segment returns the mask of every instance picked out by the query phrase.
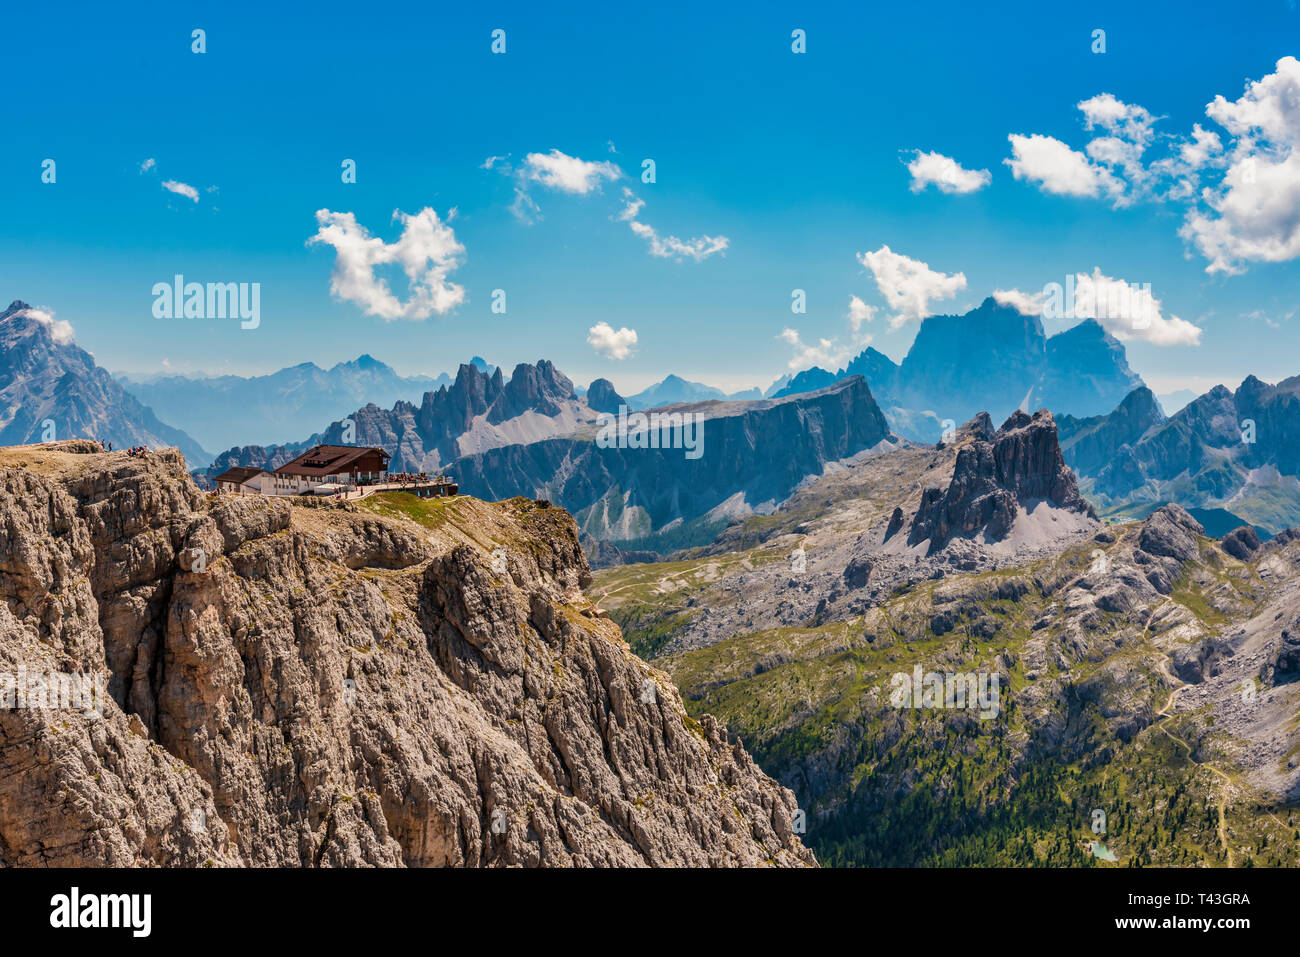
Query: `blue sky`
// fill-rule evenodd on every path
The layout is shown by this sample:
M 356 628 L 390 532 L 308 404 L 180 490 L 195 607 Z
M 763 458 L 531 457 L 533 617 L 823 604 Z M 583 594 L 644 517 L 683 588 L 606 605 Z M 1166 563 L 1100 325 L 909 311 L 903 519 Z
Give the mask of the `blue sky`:
M 911 312 L 963 312 L 997 289 L 1033 293 L 1078 272 L 1149 285 L 1162 312 L 1199 328 L 1197 344 L 1128 341 L 1130 363 L 1159 391 L 1300 374 L 1292 205 L 1300 209 L 1287 130 L 1252 136 L 1282 212 L 1241 210 L 1249 189 L 1209 210 L 1202 232 L 1219 237 L 1233 271 L 1206 272 L 1212 260 L 1181 230 L 1194 204 L 1160 181 L 1146 194 L 1111 165 L 1085 159 L 1065 190 L 1088 178 L 1096 195 L 1070 195 L 1013 172 L 1011 135 L 1052 137 L 1080 156 L 1105 129 L 1088 129 L 1078 104 L 1104 94 L 1151 115 L 1149 161 L 1181 148 L 1198 122 L 1224 146 L 1195 185 L 1216 190 L 1247 153 L 1205 110 L 1217 94 L 1232 104 L 1300 49 L 1300 18 L 1285 0 L 1233 4 L 1071 5 L 1050 12 L 1038 4 L 747 4 L 730 13 L 659 3 L 624 9 L 584 4 L 559 13 L 530 4 L 496 4 L 468 12 L 424 4 L 314 4 L 309 15 L 237 3 L 74 7 L 59 17 L 33 7 L 0 12 L 6 47 L 5 148 L 0 151 L 0 296 L 39 305 L 72 324 L 78 342 L 111 371 L 259 373 L 309 360 L 325 366 L 368 352 L 406 373 L 450 371 L 475 354 L 507 366 L 548 357 L 581 384 L 602 374 L 630 393 L 670 372 L 729 388 L 768 384 L 801 354 L 852 355 L 867 342 L 900 360 L 917 330 L 859 254 L 888 250 L 965 285 Z M 349 215 L 369 237 L 394 245 L 403 232 L 394 210 L 413 216 L 430 207 L 461 247 L 435 281 L 459 292 L 455 306 L 415 318 L 381 319 L 368 299 L 331 293 L 336 247 L 316 242 L 318 209 Z M 179 272 L 189 280 L 261 283 L 261 325 L 252 331 L 226 320 L 155 319 L 151 287 Z M 908 166 L 918 151 L 940 153 L 988 180 L 970 193 L 916 190 Z M 661 241 L 726 237 L 726 249 L 707 255 L 654 255 L 651 240 L 629 227 L 624 188 L 642 203 L 634 219 Z M 586 164 L 615 164 L 621 178 L 598 172 L 546 180 L 552 150 Z M 621 360 L 596 351 L 590 329 L 635 330 L 636 343 Z M 391 263 L 370 274 L 409 303 L 406 277 Z M 519 189 L 537 206 L 530 225 L 512 211 Z M 853 328 L 846 316 L 853 295 L 870 315 Z M 1233 115 L 1267 110 L 1269 87 Z M 806 290 L 807 313 L 791 314 L 791 290 Z M 340 163 L 356 160 L 357 183 L 341 183 Z M 192 53 L 192 29 L 205 29 L 207 53 Z M 793 29 L 806 30 L 807 53 L 791 52 Z M 656 161 L 656 183 L 640 181 L 642 159 Z M 506 54 L 490 52 L 495 28 L 506 30 Z M 490 311 L 496 288 L 506 290 L 506 315 Z M 44 159 L 56 160 L 56 182 L 40 181 Z M 1106 52 L 1092 53 L 1094 29 L 1105 29 Z M 192 187 L 197 201 L 162 186 Z

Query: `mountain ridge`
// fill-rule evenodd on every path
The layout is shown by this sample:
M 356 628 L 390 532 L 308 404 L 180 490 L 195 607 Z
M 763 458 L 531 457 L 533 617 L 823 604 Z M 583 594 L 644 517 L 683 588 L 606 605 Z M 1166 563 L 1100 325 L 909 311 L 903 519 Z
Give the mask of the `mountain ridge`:
M 120 449 L 138 445 L 153 448 L 176 446 L 196 468 L 206 466 L 213 457 L 191 436 L 159 419 L 154 410 L 131 395 L 83 349 L 70 340 L 56 341 L 50 323 L 41 319 L 41 312 L 17 299 L 0 314 L 0 445 L 28 444 L 59 438 L 85 437 L 112 443 Z

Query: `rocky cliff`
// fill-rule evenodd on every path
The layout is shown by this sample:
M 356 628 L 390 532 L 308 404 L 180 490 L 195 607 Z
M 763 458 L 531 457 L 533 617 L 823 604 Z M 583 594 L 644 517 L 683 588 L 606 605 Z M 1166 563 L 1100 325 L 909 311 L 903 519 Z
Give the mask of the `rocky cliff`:
M 205 496 L 195 487 L 174 450 L 136 458 L 75 442 L 5 449 L 0 461 L 0 673 L 105 673 L 109 698 L 99 715 L 71 709 L 0 709 L 0 862 L 4 865 L 382 865 L 807 865 L 815 862 L 794 834 L 797 810 L 792 794 L 766 777 L 712 718 L 688 719 L 673 683 L 630 653 L 617 628 L 582 596 L 589 575 L 572 519 L 559 509 L 522 499 L 492 505 L 465 497 L 428 503 L 397 494 L 347 506 Z
M 980 534 L 986 541 L 1000 541 L 1007 537 L 1023 506 L 1036 502 L 1095 518 L 1092 507 L 1080 496 L 1073 472 L 1065 464 L 1059 447 L 1056 426 L 1051 412 L 1042 409 L 1031 416 L 1018 410 L 993 435 L 986 414 L 972 421 L 964 430 L 971 439 L 958 452 L 951 481 L 946 489 L 926 488 L 909 532 L 909 545 L 928 541 L 931 554 L 941 549 L 954 537 L 970 538 Z
M 624 540 L 642 537 L 673 523 L 681 524 L 714 516 L 723 519 L 773 506 L 786 498 L 806 477 L 821 474 L 827 463 L 856 454 L 892 437 L 865 381 L 855 376 L 820 391 L 787 398 L 744 402 L 712 402 L 667 407 L 672 412 L 704 415 L 698 457 L 688 457 L 682 448 L 636 448 L 602 447 L 586 435 L 498 448 L 459 460 L 453 468 L 462 490 L 493 501 L 517 495 L 548 497 L 576 514 L 584 531 L 597 539 Z

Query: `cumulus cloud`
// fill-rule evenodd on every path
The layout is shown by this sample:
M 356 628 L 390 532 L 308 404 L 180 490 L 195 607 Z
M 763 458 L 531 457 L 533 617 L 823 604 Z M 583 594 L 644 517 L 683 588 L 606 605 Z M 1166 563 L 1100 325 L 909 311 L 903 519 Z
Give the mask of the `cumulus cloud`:
M 1288 55 L 1277 62 L 1276 71 L 1260 80 L 1247 82 L 1245 93 L 1233 102 L 1219 94 L 1206 108 L 1206 115 L 1237 139 L 1225 160 L 1227 167 L 1219 183 L 1201 191 L 1199 204 L 1187 212 L 1180 235 L 1209 261 L 1206 272 L 1232 274 L 1244 272 L 1246 262 L 1284 262 L 1300 256 L 1300 61 Z
M 1123 184 L 1105 168 L 1092 162 L 1086 154 L 1073 150 L 1065 143 L 1053 137 L 1037 134 L 1028 135 L 1012 134 L 1008 137 L 1012 147 L 1013 157 L 1003 160 L 1017 180 L 1026 180 L 1037 185 L 1043 192 L 1076 197 L 1118 197 L 1123 191 Z
M 626 359 L 631 353 L 638 340 L 637 332 L 624 326 L 615 331 L 607 322 L 601 321 L 589 329 L 587 341 L 597 353 L 611 359 L 618 360 Z
M 173 180 L 167 180 L 162 182 L 162 188 L 173 193 L 186 197 L 196 203 L 199 201 L 199 194 L 197 189 L 185 183 Z
M 1193 125 L 1191 138 L 1179 146 L 1179 158 L 1191 168 L 1197 169 L 1217 162 L 1223 152 L 1222 140 L 1216 132 L 1206 130 L 1198 123 Z
M 729 239 L 724 236 L 702 236 L 684 240 L 672 235 L 662 236 L 651 225 L 641 222 L 638 218 L 645 203 L 634 195 L 630 189 L 624 188 L 624 206 L 617 219 L 628 223 L 632 231 L 648 243 L 650 254 L 657 257 L 682 259 L 688 257 L 698 262 L 716 253 L 721 253 L 729 247 Z
M 853 334 L 858 337 L 863 323 L 872 321 L 877 311 L 877 307 L 866 304 L 862 299 L 855 295 L 851 295 L 847 315 Z
M 140 164 L 139 171 L 142 174 L 152 169 L 156 166 L 156 160 L 153 158 L 148 158 Z
M 464 289 L 447 278 L 461 264 L 465 251 L 448 222 L 454 217 L 454 209 L 445 223 L 432 208 L 426 208 L 411 216 L 397 209 L 392 218 L 402 226 L 401 235 L 393 243 L 386 243 L 357 222 L 353 213 L 322 209 L 315 212 L 319 231 L 307 241 L 308 245 L 325 244 L 335 247 L 336 256 L 331 278 L 331 293 L 338 298 L 360 305 L 365 313 L 385 319 L 424 319 L 435 313 L 444 314 L 462 303 L 465 297 Z M 408 279 L 408 299 L 404 302 L 392 293 L 386 280 L 376 275 L 376 266 L 399 264 Z
M 33 319 L 48 329 L 52 338 L 57 344 L 64 345 L 71 344 L 74 339 L 74 331 L 71 323 L 65 320 L 56 320 L 52 311 L 45 309 L 29 308 L 14 312 L 14 316 L 23 316 Z
M 894 252 L 885 244 L 875 252 L 859 253 L 857 259 L 871 272 L 880 291 L 894 314 L 890 319 L 891 328 L 898 328 L 909 321 L 922 319 L 930 314 L 929 306 L 930 300 L 950 298 L 966 287 L 966 278 L 962 272 L 950 275 L 933 270 L 925 263 Z
M 1046 299 L 1046 292 L 1027 293 L 1017 289 L 998 289 L 993 292 L 993 297 L 998 304 L 1014 308 L 1023 315 L 1042 316 Z
M 872 336 L 862 332 L 862 325 L 873 320 L 878 308 L 867 304 L 859 297 L 852 294 L 844 318 L 848 320 L 851 334 L 847 342 L 842 343 L 838 337 L 817 339 L 814 343 L 804 343 L 799 332 L 792 328 L 785 328 L 778 337 L 794 348 L 788 366 L 791 370 L 802 370 L 816 365 L 835 372 L 872 341 Z
M 836 340 L 821 338 L 812 344 L 807 344 L 802 341 L 798 330 L 785 327 L 778 337 L 793 347 L 794 352 L 788 364 L 788 368 L 793 371 L 800 371 L 816 365 L 830 371 L 837 371 L 853 356 L 852 347 L 841 346 Z
M 976 191 L 991 183 L 991 174 L 987 169 L 969 170 L 962 167 L 956 160 L 933 151 L 927 154 L 915 149 L 913 159 L 906 165 L 911 177 L 910 191 L 920 192 L 933 183 L 942 192 L 950 194 L 968 194 Z
M 1155 125 L 1159 118 L 1143 107 L 1123 102 L 1108 92 L 1078 102 L 1086 130 L 1101 134 L 1087 142 L 1082 153 L 1049 136 L 1011 134 L 1013 157 L 1004 161 L 1018 179 L 1028 180 L 1047 193 L 1108 199 L 1118 208 L 1142 200 L 1176 203 L 1184 207 L 1180 236 L 1207 261 L 1207 273 L 1241 274 L 1250 262 L 1282 262 L 1300 258 L 1300 60 L 1288 55 L 1277 61 L 1274 72 L 1246 83 L 1244 93 L 1234 100 L 1218 94 L 1205 108 L 1206 118 L 1226 131 L 1227 137 L 1197 122 L 1187 135 L 1156 134 Z
M 1142 341 L 1161 346 L 1199 344 L 1202 329 L 1174 315 L 1164 316 L 1160 299 L 1154 298 L 1149 284 L 1136 284 L 1105 276 L 1096 266 L 1091 274 L 1076 273 L 1072 303 L 1059 284 L 1049 284 L 1044 290 L 1044 315 L 1050 318 L 1094 319 L 1120 341 Z
M 599 189 L 602 180 L 617 180 L 624 174 L 616 164 L 609 162 L 591 162 L 567 155 L 553 148 L 549 154 L 531 153 L 526 155 L 523 173 L 529 179 L 550 188 L 569 193 L 583 195 Z

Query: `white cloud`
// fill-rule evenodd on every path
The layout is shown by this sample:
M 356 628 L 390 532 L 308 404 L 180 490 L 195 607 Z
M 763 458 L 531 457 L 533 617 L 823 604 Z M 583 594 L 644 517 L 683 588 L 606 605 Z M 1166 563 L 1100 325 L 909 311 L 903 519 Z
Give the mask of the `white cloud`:
M 331 294 L 361 306 L 366 313 L 388 320 L 400 318 L 425 319 L 434 313 L 443 314 L 461 304 L 465 297 L 464 289 L 447 278 L 461 263 L 465 250 L 449 224 L 455 210 L 444 223 L 432 208 L 426 207 L 414 216 L 395 210 L 393 219 L 402 224 L 402 233 L 394 243 L 387 243 L 369 233 L 350 212 L 316 211 L 319 232 L 307 240 L 308 244 L 323 243 L 335 247 L 336 256 L 331 278 Z M 399 264 L 407 276 L 409 299 L 404 303 L 390 291 L 387 281 L 375 274 L 375 267 L 387 264 Z
M 1227 158 L 1228 166 L 1219 184 L 1200 191 L 1201 204 L 1188 211 L 1180 236 L 1192 244 L 1209 261 L 1206 272 L 1233 274 L 1243 272 L 1246 261 L 1279 262 L 1300 258 L 1300 61 L 1290 55 L 1278 61 L 1275 72 L 1247 85 L 1244 95 L 1232 102 L 1219 95 L 1206 107 L 1206 115 L 1238 139 Z
M 873 321 L 878 307 L 868 305 L 856 295 L 851 295 L 847 315 L 853 334 L 857 337 L 863 323 Z
M 721 253 L 729 247 L 729 239 L 724 236 L 713 236 L 705 235 L 686 240 L 671 235 L 662 236 L 650 225 L 639 221 L 637 217 L 646 203 L 634 195 L 630 189 L 624 188 L 624 206 L 617 219 L 628 223 L 634 233 L 647 241 L 651 255 L 662 258 L 691 258 L 698 262 L 716 253 Z
M 156 160 L 153 158 L 148 158 L 140 164 L 139 171 L 142 174 L 152 169 L 156 166 Z
M 804 344 L 797 330 L 785 327 L 778 337 L 793 347 L 795 351 L 788 364 L 788 368 L 793 371 L 801 371 L 816 365 L 833 372 L 839 370 L 854 354 L 852 348 L 839 345 L 836 340 L 821 338 L 814 344 Z
M 926 263 L 894 252 L 885 244 L 880 249 L 870 253 L 859 253 L 857 258 L 873 275 L 880 291 L 895 314 L 890 318 L 891 328 L 898 328 L 908 321 L 922 319 L 929 314 L 929 300 L 950 298 L 966 287 L 966 278 L 963 273 L 950 275 L 932 270 Z
M 619 221 L 631 222 L 636 220 L 641 210 L 645 205 L 645 201 L 638 198 L 634 195 L 630 189 L 624 188 L 623 192 L 624 198 L 624 207 L 617 217 Z
M 1064 304 L 1076 319 L 1096 319 L 1107 331 L 1122 341 L 1142 341 L 1161 346 L 1199 344 L 1202 329 L 1176 316 L 1163 316 L 1161 301 L 1153 296 L 1149 284 L 1133 284 L 1103 275 L 1099 267 L 1095 267 L 1092 274 L 1076 273 L 1073 304 Z M 1050 315 L 1060 311 L 1059 305 L 1049 293 L 1045 310 Z
M 851 295 L 847 312 L 844 317 L 848 320 L 852 335 L 849 342 L 842 344 L 838 338 L 818 338 L 815 343 L 804 343 L 798 331 L 792 328 L 785 328 L 778 337 L 793 347 L 794 352 L 788 364 L 790 370 L 799 371 L 816 365 L 834 372 L 840 369 L 856 354 L 872 341 L 872 335 L 861 333 L 862 323 L 872 321 L 878 308 L 868 305 L 856 295 Z
M 1221 139 L 1217 133 L 1203 129 L 1199 123 L 1193 125 L 1192 136 L 1190 140 L 1183 143 L 1180 147 L 1179 155 L 1183 162 L 1193 169 L 1198 169 L 1216 160 L 1223 151 Z
M 485 170 L 493 170 L 499 162 L 504 165 L 504 161 L 509 157 L 506 156 L 490 156 L 478 167 Z
M 28 308 L 14 313 L 15 316 L 25 316 L 38 322 L 49 330 L 51 337 L 57 344 L 64 345 L 71 344 L 74 339 L 74 331 L 71 323 L 65 320 L 56 320 L 52 311 L 35 308 Z
M 1150 112 L 1141 106 L 1124 103 L 1109 93 L 1102 93 L 1076 104 L 1084 114 L 1086 129 L 1100 128 L 1144 147 L 1150 144 L 1153 137 L 1153 126 L 1156 119 Z
M 1004 161 L 1017 177 L 1037 184 L 1045 193 L 1111 199 L 1117 208 L 1142 199 L 1184 204 L 1185 208 L 1179 235 L 1207 261 L 1207 273 L 1239 274 L 1252 262 L 1283 262 L 1300 258 L 1300 60 L 1288 55 L 1278 60 L 1274 72 L 1246 83 L 1243 95 L 1233 101 L 1219 94 L 1205 108 L 1206 117 L 1223 128 L 1229 137 L 1195 123 L 1187 136 L 1157 136 L 1154 127 L 1158 118 L 1141 106 L 1126 103 L 1106 92 L 1077 103 L 1087 130 L 1104 133 L 1088 141 L 1082 153 L 1051 137 L 1010 135 L 1013 157 Z M 1158 142 L 1165 154 L 1148 161 L 1147 152 Z
M 1074 150 L 1058 139 L 1038 134 L 1028 135 L 1011 134 L 1008 138 L 1012 146 L 1013 157 L 1002 161 L 1011 168 L 1015 178 L 1037 184 L 1042 191 L 1053 194 L 1081 197 L 1118 196 L 1123 192 L 1124 185 L 1106 169 L 1091 162 L 1087 155 Z
M 597 353 L 614 360 L 626 359 L 631 353 L 638 340 L 637 331 L 625 327 L 615 330 L 607 323 L 602 321 L 589 329 L 587 341 Z
M 167 180 L 162 182 L 162 188 L 171 192 L 185 197 L 196 203 L 199 201 L 199 194 L 197 189 L 185 183 L 173 180 Z
M 1047 295 L 1042 292 L 1032 294 L 1016 289 L 994 290 L 993 297 L 998 304 L 1014 308 L 1023 315 L 1042 316 Z
M 950 194 L 967 194 L 977 191 L 991 182 L 991 174 L 987 169 L 967 170 L 953 159 L 936 152 L 923 153 L 919 150 L 914 150 L 914 157 L 907 167 L 912 178 L 910 190 L 918 193 L 933 183 L 940 191 Z
M 553 148 L 549 154 L 533 153 L 527 154 L 523 173 L 527 178 L 550 188 L 570 193 L 584 195 L 600 188 L 601 179 L 616 180 L 623 175 L 621 169 L 611 162 L 589 162 L 567 155 Z
M 1076 104 L 1084 114 L 1086 130 L 1102 129 L 1110 135 L 1094 138 L 1084 148 L 1090 158 L 1114 171 L 1121 170 L 1129 183 L 1136 187 L 1139 193 L 1145 188 L 1150 177 L 1142 161 L 1142 156 L 1153 141 L 1156 118 L 1143 107 L 1125 103 L 1107 92 Z M 1134 196 L 1126 195 L 1120 205 L 1131 202 Z
M 526 225 L 532 225 L 542 219 L 539 206 L 525 190 L 516 187 L 514 191 L 515 198 L 508 210 L 522 223 Z

